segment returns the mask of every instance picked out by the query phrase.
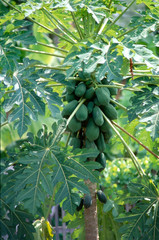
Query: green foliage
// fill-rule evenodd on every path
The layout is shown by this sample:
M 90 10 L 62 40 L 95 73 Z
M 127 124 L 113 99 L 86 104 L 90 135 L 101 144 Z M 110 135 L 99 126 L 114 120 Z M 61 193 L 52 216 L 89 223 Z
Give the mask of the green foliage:
M 125 201 L 130 203 L 133 204 L 135 203 L 135 207 L 132 209 L 132 213 L 130 214 L 125 214 L 125 217 L 118 218 L 117 221 L 127 221 L 121 229 L 122 232 L 124 232 L 123 237 L 123 239 L 127 239 L 130 240 L 135 238 L 136 239 L 150 239 L 157 240 L 159 236 L 159 231 L 158 227 L 159 219 L 159 215 L 158 217 L 159 210 L 158 206 L 159 202 L 159 194 L 157 189 L 151 180 L 150 179 L 149 184 L 145 184 L 145 182 L 138 184 L 140 183 L 133 183 L 129 185 L 129 188 L 131 195 L 124 199 Z
M 33 215 L 30 214 L 26 211 L 17 207 L 14 208 L 16 209 L 11 209 L 6 202 L 2 199 L 0 199 L 1 215 L 1 232 L 3 235 L 8 235 L 8 239 L 10 240 L 21 239 L 28 239 L 32 240 L 33 238 L 34 227 L 32 225 L 33 219 L 34 221 Z M 17 227 L 18 225 L 18 229 Z
M 76 152 L 76 155 L 72 154 L 67 155 L 66 149 L 61 150 L 57 145 L 60 140 L 65 129 L 65 125 L 63 122 L 57 126 L 54 123 L 53 128 L 53 133 L 48 133 L 45 125 L 43 131 L 42 129 L 38 131 L 36 138 L 30 133 L 28 133 L 27 144 L 27 153 L 18 154 L 19 158 L 16 161 L 19 167 L 12 173 L 7 176 L 7 182 L 11 184 L 10 192 L 8 192 L 8 185 L 4 186 L 2 197 L 7 197 L 9 193 L 7 200 L 8 204 L 14 197 L 18 201 L 22 202 L 24 207 L 34 214 L 36 213 L 41 204 L 46 200 L 47 196 L 52 196 L 54 189 L 59 182 L 61 183 L 58 190 L 55 195 L 55 203 L 57 204 L 64 200 L 63 204 L 63 208 L 69 210 L 70 213 L 73 214 L 79 201 L 79 195 L 71 190 L 75 188 L 83 192 L 88 193 L 87 187 L 79 179 L 89 179 L 94 182 L 98 180 L 97 173 L 92 171 L 96 166 L 98 169 L 98 165 L 94 163 L 89 164 L 85 162 L 86 158 L 91 157 L 96 157 L 99 151 L 93 150 Z M 19 168 L 21 163 L 22 168 Z M 21 173 L 19 176 L 19 170 Z

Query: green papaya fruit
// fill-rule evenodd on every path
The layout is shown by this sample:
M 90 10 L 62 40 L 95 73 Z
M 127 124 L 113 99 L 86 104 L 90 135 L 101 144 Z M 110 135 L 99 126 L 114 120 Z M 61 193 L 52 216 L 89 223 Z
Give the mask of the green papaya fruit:
M 98 126 L 102 126 L 104 122 L 104 120 L 101 109 L 97 106 L 96 105 L 93 109 L 92 116 L 93 114 L 93 119 L 96 125 Z
M 112 95 L 116 95 L 117 93 L 117 88 L 109 88 L 110 94 Z
M 92 113 L 94 105 L 94 102 L 90 101 L 87 106 L 88 112 L 89 114 Z
M 83 203 L 85 208 L 87 209 L 88 208 L 92 205 L 92 199 L 91 195 L 87 194 L 88 195 L 85 195 L 84 199 L 84 203 Z
M 74 100 L 70 102 L 66 105 L 65 106 L 63 109 L 62 114 L 63 117 L 69 117 L 74 110 L 77 106 L 78 105 L 78 101 L 76 100 Z
M 110 101 L 110 93 L 108 89 L 109 88 L 104 87 L 100 87 L 96 89 L 95 92 L 96 95 L 98 100 L 101 105 L 107 106 Z
M 86 99 L 91 100 L 89 99 L 93 98 L 95 91 L 93 87 L 90 87 L 90 88 L 86 90 L 84 97 Z
M 103 190 L 99 190 L 98 189 L 97 194 L 99 201 L 105 204 L 107 201 L 107 199 L 105 195 L 102 191 Z
M 73 149 L 80 148 L 81 144 L 81 142 L 79 138 L 73 137 L 70 142 L 70 146 L 73 146 Z
M 85 121 L 88 117 L 88 112 L 87 108 L 83 103 L 78 110 L 75 115 L 77 119 L 77 120 L 81 121 Z
M 71 94 L 72 93 L 74 92 L 75 88 L 75 86 L 66 86 L 66 89 L 67 93 Z
M 108 131 L 103 133 L 104 137 L 105 143 L 109 143 L 109 141 L 113 134 L 112 135 L 112 130 L 110 128 Z
M 110 126 L 106 120 L 104 118 L 104 121 L 101 127 L 100 128 L 102 132 L 107 132 L 110 128 Z
M 77 120 L 75 116 L 71 119 L 71 120 L 68 125 L 68 127 L 71 132 L 76 132 L 80 130 L 81 128 L 81 122 Z
M 92 142 L 91 142 L 87 139 L 86 138 L 85 144 L 85 148 L 89 149 L 93 148 L 91 149 L 97 149 L 97 147 L 94 141 Z M 90 161 L 94 161 L 96 159 L 93 157 L 91 157 L 86 160 Z
M 94 148 L 92 149 L 97 149 L 97 147 L 94 141 L 92 142 L 90 142 L 87 138 L 85 142 L 85 146 L 87 149 Z
M 97 139 L 95 143 L 96 143 L 97 147 L 100 152 L 104 152 L 104 151 L 106 147 L 105 140 L 103 134 L 104 133 L 100 133 L 98 138 Z
M 103 166 L 99 169 L 96 170 L 100 172 L 105 169 L 106 165 L 106 157 L 104 153 L 101 153 L 97 156 L 96 161 L 97 162 L 99 163 Z
M 92 118 L 90 118 L 87 125 L 86 130 L 86 136 L 90 142 L 91 142 L 97 139 L 99 135 L 99 128 L 94 122 Z
M 117 119 L 117 112 L 115 108 L 115 106 L 114 108 L 112 104 L 108 104 L 107 106 L 102 107 L 104 113 L 110 120 L 114 120 Z
M 72 92 L 71 94 L 67 93 L 66 96 L 66 100 L 67 102 L 71 102 L 71 101 L 75 100 L 75 96 Z
M 96 97 L 95 97 L 93 101 L 95 102 L 93 103 L 97 106 L 100 106 L 101 104 Z
M 108 82 L 106 77 L 104 77 L 101 81 L 103 85 L 109 85 L 109 82 Z
M 82 82 L 80 83 L 79 83 L 75 89 L 75 94 L 77 97 L 81 97 L 85 94 L 86 90 L 86 85 Z
M 80 202 L 79 206 L 77 206 L 76 210 L 79 211 L 83 208 L 84 200 L 82 197 L 80 200 Z

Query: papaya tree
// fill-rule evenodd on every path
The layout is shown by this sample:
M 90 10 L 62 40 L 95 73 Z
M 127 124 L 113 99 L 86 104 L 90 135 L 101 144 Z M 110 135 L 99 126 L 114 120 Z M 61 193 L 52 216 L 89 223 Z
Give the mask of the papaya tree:
M 20 137 L 6 145 L 1 152 L 2 159 L 1 164 L 1 210 L 2 239 L 52 239 L 56 236 L 48 219 L 52 206 L 59 204 L 66 212 L 69 219 L 78 227 L 74 238 L 92 240 L 102 239 L 100 232 L 99 225 L 98 213 L 102 206 L 105 212 L 111 209 L 112 202 L 100 184 L 100 176 L 107 170 L 108 150 L 111 146 L 111 137 L 116 135 L 136 170 L 136 181 L 130 184 L 128 194 L 122 199 L 123 203 L 134 204 L 131 212 L 123 212 L 112 221 L 122 222 L 121 239 L 150 239 L 157 240 L 159 236 L 159 193 L 155 184 L 148 174 L 143 170 L 142 163 L 124 138 L 132 138 L 138 145 L 146 149 L 148 155 L 152 156 L 156 164 L 158 164 L 157 148 L 159 133 L 159 89 L 158 14 L 159 9 L 156 2 L 135 0 L 129 2 L 125 1 L 95 1 L 87 0 L 77 1 L 73 0 L 67 1 L 56 0 L 52 1 L 11 1 L 1 0 L 0 39 L 1 53 L 0 57 L 1 103 L 1 130 L 8 124 Z M 135 122 L 139 130 L 142 124 L 149 137 L 149 142 L 154 143 L 150 147 L 135 138 L 131 133 L 124 129 L 124 122 L 120 121 L 120 116 L 124 113 L 130 124 Z M 120 101 L 121 92 L 131 92 L 131 105 L 125 107 Z M 34 121 L 37 125 L 39 118 L 43 124 L 37 132 L 29 130 Z M 128 23 L 125 19 L 126 13 L 135 8 L 135 14 L 131 14 Z

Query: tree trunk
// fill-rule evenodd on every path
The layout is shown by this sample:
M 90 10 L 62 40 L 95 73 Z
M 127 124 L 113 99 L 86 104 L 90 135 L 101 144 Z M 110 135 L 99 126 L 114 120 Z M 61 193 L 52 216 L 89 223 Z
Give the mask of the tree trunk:
M 92 183 L 88 180 L 87 179 L 86 183 L 90 191 L 90 192 L 92 199 L 92 204 L 89 208 L 84 210 L 85 224 L 85 240 L 99 240 L 98 227 L 97 207 L 96 199 L 96 195 L 95 193 L 97 185 L 93 183 Z

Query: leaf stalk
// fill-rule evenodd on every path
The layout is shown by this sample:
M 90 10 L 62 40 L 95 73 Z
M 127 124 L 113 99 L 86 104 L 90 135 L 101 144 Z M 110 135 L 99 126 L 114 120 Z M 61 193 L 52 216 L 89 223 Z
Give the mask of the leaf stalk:
M 117 122 L 112 121 L 113 125 L 115 125 L 117 127 L 129 136 L 134 140 L 140 145 L 144 148 L 154 156 L 158 159 L 159 159 L 159 156 L 158 156 L 148 148 L 142 143 L 132 135 L 120 126 L 116 123 Z
M 15 48 L 20 50 L 23 51 L 29 52 L 33 53 L 46 55 L 58 57 L 63 58 L 65 58 L 65 56 L 60 55 L 52 53 L 41 51 L 35 50 L 24 48 L 19 47 L 15 47 Z
M 120 139 L 123 144 L 127 150 L 131 158 L 133 163 L 134 163 L 134 165 L 136 168 L 141 178 L 143 178 L 143 177 L 145 174 L 141 166 L 136 157 L 125 141 L 118 131 L 117 130 L 113 125 L 111 121 L 107 118 L 103 112 L 102 113 L 104 118 L 115 132 Z
M 133 0 L 125 9 L 112 23 L 108 26 L 104 32 L 104 34 L 118 21 L 123 15 L 131 6 L 136 0 Z

